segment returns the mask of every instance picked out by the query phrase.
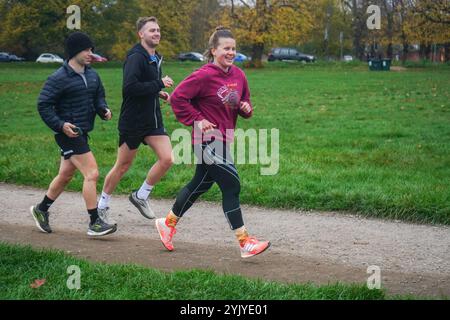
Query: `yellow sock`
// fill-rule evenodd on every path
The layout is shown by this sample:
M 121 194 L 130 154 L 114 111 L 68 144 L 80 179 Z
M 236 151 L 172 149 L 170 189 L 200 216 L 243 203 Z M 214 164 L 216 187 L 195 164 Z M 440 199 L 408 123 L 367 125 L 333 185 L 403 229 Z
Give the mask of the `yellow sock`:
M 241 245 L 246 239 L 247 239 L 249 235 L 245 227 L 246 226 L 242 226 L 242 227 L 235 230 L 235 234 L 237 239 Z
M 179 219 L 179 217 L 174 214 L 171 210 L 167 216 L 166 219 L 166 224 L 170 227 L 175 227 Z

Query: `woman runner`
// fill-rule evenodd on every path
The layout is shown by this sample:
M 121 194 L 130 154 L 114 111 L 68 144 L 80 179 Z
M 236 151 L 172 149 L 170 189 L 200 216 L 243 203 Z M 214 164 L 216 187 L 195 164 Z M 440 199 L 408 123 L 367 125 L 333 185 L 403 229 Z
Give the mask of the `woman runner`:
M 246 77 L 242 70 L 232 64 L 236 55 L 236 42 L 230 30 L 218 26 L 210 38 L 208 51 L 206 53 L 209 62 L 197 70 L 180 83 L 171 96 L 170 101 L 173 110 L 178 120 L 185 125 L 193 127 L 193 144 L 195 153 L 198 160 L 194 177 L 178 194 L 172 209 L 165 218 L 156 219 L 155 223 L 163 244 L 169 251 L 173 250 L 172 238 L 176 231 L 175 227 L 180 219 L 198 198 L 202 194 L 209 190 L 213 184 L 217 183 L 222 193 L 222 202 L 223 210 L 231 228 L 234 232 L 240 245 L 241 257 L 245 258 L 253 256 L 263 252 L 270 246 L 270 241 L 260 241 L 249 235 L 243 221 L 239 200 L 240 188 L 240 180 L 230 152 L 229 144 L 234 140 L 234 131 L 238 115 L 247 118 L 252 116 L 253 110 L 250 100 L 250 94 Z

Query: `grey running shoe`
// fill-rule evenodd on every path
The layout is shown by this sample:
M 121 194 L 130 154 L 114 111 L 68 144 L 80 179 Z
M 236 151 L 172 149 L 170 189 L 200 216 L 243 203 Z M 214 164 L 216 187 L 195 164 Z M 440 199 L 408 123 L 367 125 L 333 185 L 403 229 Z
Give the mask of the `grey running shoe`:
M 49 213 L 47 212 L 42 211 L 38 209 L 38 205 L 30 207 L 30 211 L 32 215 L 39 230 L 45 233 L 51 233 L 52 231 L 49 224 Z
M 137 195 L 137 189 L 130 194 L 129 199 L 132 204 L 136 206 L 136 207 L 143 216 L 149 219 L 154 219 L 155 215 L 151 209 L 147 200 L 143 200 L 138 198 Z
M 110 220 L 110 215 L 109 211 L 110 209 L 111 208 L 107 207 L 103 209 L 97 208 L 98 215 L 104 222 L 108 224 L 112 224 L 117 225 L 117 222 L 116 222 L 111 219 Z
M 99 216 L 93 224 L 89 224 L 89 226 L 87 234 L 90 236 L 102 236 L 113 233 L 117 230 L 117 225 L 113 225 L 105 223 Z

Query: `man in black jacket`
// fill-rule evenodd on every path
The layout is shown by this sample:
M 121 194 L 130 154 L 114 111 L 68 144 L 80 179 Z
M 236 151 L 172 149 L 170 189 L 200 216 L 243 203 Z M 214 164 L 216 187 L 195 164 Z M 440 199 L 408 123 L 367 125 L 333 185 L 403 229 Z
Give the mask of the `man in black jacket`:
M 154 185 L 158 183 L 173 163 L 171 142 L 164 127 L 160 107 L 159 98 L 169 100 L 169 94 L 161 90 L 173 86 L 173 80 L 167 76 L 162 78 L 161 66 L 162 58 L 156 50 L 160 40 L 160 29 L 156 18 L 152 17 L 138 18 L 136 25 L 140 41 L 128 52 L 123 71 L 123 100 L 119 122 L 119 146 L 117 159 L 115 164 L 106 177 L 101 197 L 98 204 L 99 214 L 104 220 L 108 221 L 108 212 L 111 195 L 124 174 L 128 171 L 136 155 L 140 144 L 145 144 L 152 148 L 159 158 L 149 171 L 145 180 L 139 190 L 132 191 L 129 198 L 143 216 L 149 219 L 156 218 L 149 205 L 148 199 Z
M 97 163 L 89 147 L 88 140 L 88 133 L 93 129 L 96 113 L 104 120 L 110 120 L 112 115 L 106 103 L 103 85 L 97 73 L 89 66 L 92 60 L 92 51 L 94 46 L 91 39 L 85 33 L 75 32 L 68 37 L 65 44 L 68 57 L 63 66 L 50 76 L 44 86 L 38 99 L 38 110 L 41 117 L 48 127 L 54 131 L 56 142 L 61 150 L 61 160 L 59 172 L 52 182 L 42 202 L 30 209 L 37 226 L 42 232 L 51 233 L 48 210 L 70 181 L 77 169 L 81 172 L 84 178 L 83 187 L 83 194 L 90 220 L 87 234 L 91 236 L 101 236 L 115 232 L 117 225 L 109 225 L 98 216 L 96 186 L 98 175 Z

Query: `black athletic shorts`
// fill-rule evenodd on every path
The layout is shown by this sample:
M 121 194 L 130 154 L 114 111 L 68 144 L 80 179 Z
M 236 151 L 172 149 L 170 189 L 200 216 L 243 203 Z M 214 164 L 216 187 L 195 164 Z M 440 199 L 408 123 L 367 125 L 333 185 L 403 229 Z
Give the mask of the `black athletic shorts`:
M 63 156 L 65 160 L 69 159 L 73 155 L 78 155 L 87 153 L 91 151 L 88 142 L 88 135 L 86 134 L 73 138 L 69 137 L 63 133 L 55 134 L 55 140 L 61 150 L 61 156 Z
M 131 151 L 132 150 L 137 149 L 141 143 L 145 145 L 146 145 L 145 138 L 145 137 L 150 136 L 157 136 L 164 135 L 168 136 L 168 135 L 164 127 L 160 127 L 162 128 L 150 129 L 140 134 L 124 133 L 120 133 L 119 136 L 119 148 L 125 142 L 128 146 Z

